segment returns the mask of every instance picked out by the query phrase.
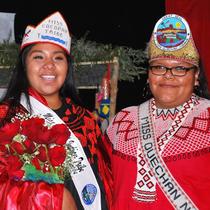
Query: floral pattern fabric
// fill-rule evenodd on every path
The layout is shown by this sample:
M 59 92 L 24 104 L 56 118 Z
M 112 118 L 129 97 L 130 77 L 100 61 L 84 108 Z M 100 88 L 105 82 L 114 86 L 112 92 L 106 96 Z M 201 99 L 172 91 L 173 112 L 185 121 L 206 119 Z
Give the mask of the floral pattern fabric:
M 102 144 L 103 139 L 100 128 L 97 123 L 91 112 L 84 108 L 73 103 L 70 98 L 66 98 L 61 108 L 57 110 L 54 110 L 58 116 L 62 119 L 75 135 L 80 141 L 83 147 L 85 153 L 92 168 L 99 185 L 101 192 L 102 210 L 107 210 L 107 199 L 106 197 L 108 192 L 107 191 L 106 183 L 107 179 L 104 174 L 105 169 L 103 163 L 102 157 L 98 146 Z M 71 179 L 67 178 L 65 183 L 67 188 L 71 191 L 76 202 L 79 210 L 83 209 L 77 192 L 73 183 Z

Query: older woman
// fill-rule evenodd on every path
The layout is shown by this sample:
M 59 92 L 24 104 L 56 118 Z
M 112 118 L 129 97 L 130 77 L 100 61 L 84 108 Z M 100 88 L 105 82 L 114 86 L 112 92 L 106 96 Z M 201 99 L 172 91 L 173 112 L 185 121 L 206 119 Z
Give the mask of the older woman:
M 192 35 L 188 24 L 185 19 L 175 14 L 168 14 L 160 19 L 156 24 L 150 40 L 148 50 L 149 60 L 148 75 L 149 97 L 147 101 L 138 106 L 132 106 L 124 109 L 117 113 L 107 130 L 107 144 L 105 145 L 109 154 L 111 168 L 113 180 L 113 193 L 112 210 L 129 210 L 142 209 L 146 210 L 181 209 L 196 209 L 205 210 L 210 209 L 209 195 L 210 183 L 210 103 L 203 69 L 199 65 L 199 55 L 194 43 Z

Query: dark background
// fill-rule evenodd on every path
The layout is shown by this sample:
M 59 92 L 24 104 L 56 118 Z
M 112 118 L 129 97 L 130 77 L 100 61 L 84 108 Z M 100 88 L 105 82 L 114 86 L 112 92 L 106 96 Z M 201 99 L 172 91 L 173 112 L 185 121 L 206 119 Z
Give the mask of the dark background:
M 132 1 L 118 1 L 86 1 L 54 0 L 30 1 L 21 1 L 7 0 L 0 3 L 0 12 L 7 12 L 16 13 L 14 26 L 16 43 L 19 43 L 24 32 L 25 28 L 28 24 L 36 24 L 48 15 L 57 10 L 61 12 L 67 21 L 72 34 L 78 39 L 82 37 L 86 36 L 86 39 L 105 44 L 111 44 L 114 46 L 127 46 L 136 49 L 145 49 L 147 41 L 148 42 L 154 26 L 158 19 L 165 14 L 165 0 L 143 1 L 134 2 Z M 129 82 L 119 81 L 117 101 L 117 111 L 127 106 L 140 104 L 142 97 L 142 90 L 145 84 L 146 78 L 142 77 L 134 82 Z M 89 109 L 93 109 L 94 105 L 94 91 L 80 91 L 80 94 L 85 104 Z

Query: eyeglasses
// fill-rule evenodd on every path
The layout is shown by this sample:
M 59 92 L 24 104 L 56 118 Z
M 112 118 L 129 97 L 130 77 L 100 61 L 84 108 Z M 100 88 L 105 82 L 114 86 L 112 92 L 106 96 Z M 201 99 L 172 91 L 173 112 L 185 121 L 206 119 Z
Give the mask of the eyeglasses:
M 149 66 L 150 71 L 151 69 L 152 74 L 160 76 L 164 75 L 168 72 L 166 71 L 170 71 L 170 72 L 173 76 L 177 76 L 181 77 L 186 75 L 186 74 L 189 70 L 196 69 L 196 67 L 195 66 L 189 67 L 180 66 L 172 67 L 171 68 L 159 65 L 155 65 L 157 66 Z

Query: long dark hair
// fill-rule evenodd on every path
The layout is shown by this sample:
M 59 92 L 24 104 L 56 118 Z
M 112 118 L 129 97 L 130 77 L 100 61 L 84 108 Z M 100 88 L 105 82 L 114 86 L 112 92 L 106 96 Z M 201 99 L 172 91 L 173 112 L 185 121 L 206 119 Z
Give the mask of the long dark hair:
M 195 86 L 194 89 L 194 93 L 199 96 L 203 98 L 210 99 L 210 96 L 208 88 L 208 84 L 205 73 L 205 70 L 201 60 L 200 61 L 199 65 L 199 69 L 198 82 L 199 82 L 198 86 Z M 153 97 L 153 96 L 150 90 L 149 85 L 150 84 L 146 83 L 144 88 L 143 91 L 142 96 L 144 100 L 145 101 Z M 147 77 L 148 77 L 149 68 L 148 66 Z
M 26 72 L 26 65 L 25 63 L 27 54 L 34 45 L 34 44 L 26 47 L 19 53 L 16 65 L 12 72 L 11 78 L 7 88 L 7 90 L 4 96 L 1 101 L 1 103 L 7 103 L 9 107 L 5 121 L 12 119 L 10 118 L 14 116 L 17 109 L 20 105 L 20 102 L 21 94 L 24 93 L 26 97 L 28 104 L 29 108 L 31 108 L 28 91 L 29 85 L 29 83 Z M 62 98 L 70 97 L 74 103 L 80 105 L 82 104 L 80 99 L 78 95 L 74 80 L 74 75 L 73 60 L 70 56 L 66 54 L 67 59 L 68 63 L 68 70 L 66 78 L 62 87 L 60 90 L 60 94 Z

